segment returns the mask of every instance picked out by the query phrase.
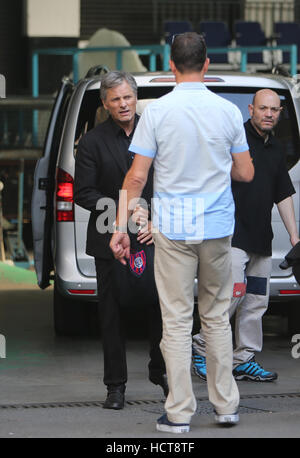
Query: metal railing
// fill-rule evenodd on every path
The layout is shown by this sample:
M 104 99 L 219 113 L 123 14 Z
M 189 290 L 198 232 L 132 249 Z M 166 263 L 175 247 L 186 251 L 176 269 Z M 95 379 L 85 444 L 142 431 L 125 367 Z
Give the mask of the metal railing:
M 78 59 L 80 54 L 85 53 L 112 51 L 116 53 L 116 70 L 122 70 L 122 57 L 124 52 L 134 50 L 141 55 L 149 55 L 149 71 L 157 71 L 156 58 L 159 54 L 162 58 L 162 71 L 169 71 L 170 48 L 168 44 L 163 45 L 155 45 L 116 47 L 107 47 L 77 48 L 60 48 L 38 49 L 33 52 L 32 57 L 32 93 L 33 97 L 39 97 L 39 55 L 58 55 L 56 56 L 68 55 L 72 56 L 72 62 L 73 80 L 76 84 L 79 79 L 79 63 Z M 221 54 L 231 52 L 238 52 L 241 54 L 240 67 L 241 72 L 247 72 L 247 58 L 248 54 L 266 51 L 272 52 L 275 51 L 285 51 L 290 53 L 290 71 L 291 75 L 297 74 L 297 45 L 268 46 L 213 48 L 208 48 L 208 53 Z
M 210 48 L 206 49 L 208 54 L 222 54 L 232 52 L 237 52 L 241 54 L 240 65 L 240 71 L 244 73 L 247 72 L 247 67 L 248 55 L 254 53 L 262 53 L 263 51 L 274 52 L 276 51 L 289 52 L 290 56 L 290 73 L 293 77 L 297 72 L 298 45 L 293 44 L 292 45 L 270 46 L 260 46 L 238 47 Z M 255 66 L 255 63 L 250 65 Z
M 39 55 L 49 55 L 64 56 L 68 55 L 72 57 L 72 63 L 73 81 L 76 83 L 79 79 L 79 55 L 84 53 L 107 52 L 115 52 L 116 56 L 116 70 L 122 70 L 122 60 L 124 52 L 134 51 L 139 55 L 145 55 L 149 56 L 149 71 L 156 71 L 157 68 L 156 63 L 156 56 L 161 55 L 162 57 L 162 64 L 163 70 L 168 70 L 169 66 L 168 60 L 169 52 L 168 45 L 157 45 L 152 45 L 121 46 L 76 48 L 59 48 L 37 49 L 32 52 L 32 93 L 33 97 L 38 97 L 39 93 Z M 98 62 L 104 64 L 105 66 L 105 62 Z

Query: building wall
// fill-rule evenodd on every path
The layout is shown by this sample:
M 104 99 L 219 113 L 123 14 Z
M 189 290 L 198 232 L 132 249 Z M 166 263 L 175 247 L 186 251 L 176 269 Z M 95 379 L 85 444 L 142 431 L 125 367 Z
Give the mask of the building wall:
M 247 0 L 245 6 L 245 20 L 252 21 L 256 21 L 260 22 L 264 31 L 267 36 L 272 36 L 273 32 L 273 24 L 276 22 L 293 22 L 295 18 L 295 4 L 298 1 L 290 0 Z
M 131 44 L 140 44 L 159 43 L 163 36 L 163 22 L 167 20 L 189 20 L 196 30 L 198 22 L 202 20 L 223 20 L 231 24 L 235 19 L 239 19 L 243 14 L 243 8 L 244 0 L 142 0 L 129 0 L 125 1 L 115 0 L 81 0 L 81 37 L 86 40 L 98 29 L 103 27 L 118 31 L 125 35 Z
M 4 75 L 6 79 L 6 89 L 7 95 L 23 91 L 26 87 L 28 83 L 26 60 L 26 41 L 22 33 L 22 8 L 20 8 L 21 1 L 19 0 L 0 1 L 0 73 Z
M 80 0 L 26 0 L 24 3 L 25 7 L 24 10 L 24 31 L 26 36 L 31 37 L 74 37 L 78 38 L 80 34 Z
M 153 33 L 152 21 L 153 15 L 153 6 L 151 0 L 129 0 L 125 1 L 115 0 L 81 0 L 81 39 L 88 40 L 99 28 L 106 28 L 117 31 L 125 35 L 125 36 L 132 45 L 139 44 L 147 44 L 152 43 L 156 38 Z
M 33 50 L 47 48 L 77 47 L 78 41 L 80 37 L 80 0 L 24 0 L 24 33 L 27 38 L 27 56 L 29 80 L 31 81 L 31 55 Z M 70 74 L 72 67 L 72 61 L 70 56 L 47 56 L 41 55 L 39 58 L 39 90 L 40 94 L 46 94 L 55 92 L 59 85 L 62 77 Z M 29 86 L 28 91 L 32 90 Z
M 200 20 L 222 20 L 227 22 L 232 32 L 235 19 L 260 20 L 267 35 L 271 34 L 273 20 L 295 20 L 300 22 L 300 0 L 152 0 L 0 0 L 0 72 L 6 77 L 7 87 L 7 94 L 31 93 L 31 52 L 35 48 L 76 46 L 80 40 L 86 41 L 100 28 L 108 28 L 122 33 L 131 44 L 144 44 L 159 43 L 163 36 L 163 21 L 168 20 L 190 20 L 195 30 Z M 41 93 L 54 93 L 62 76 L 70 74 L 72 66 L 70 57 L 40 57 L 40 71 Z

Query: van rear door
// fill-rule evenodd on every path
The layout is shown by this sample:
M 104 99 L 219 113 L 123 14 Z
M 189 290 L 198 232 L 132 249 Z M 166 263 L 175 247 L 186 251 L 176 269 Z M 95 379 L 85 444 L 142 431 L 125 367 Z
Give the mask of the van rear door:
M 55 101 L 52 112 L 48 128 L 44 145 L 43 155 L 37 163 L 35 171 L 32 198 L 32 207 L 31 211 L 32 217 L 33 244 L 34 252 L 34 263 L 39 287 L 43 289 L 50 285 L 50 275 L 53 268 L 52 243 L 53 223 L 53 200 L 55 185 L 55 178 L 56 164 L 66 111 L 68 106 L 73 88 L 73 82 L 67 78 L 64 78 Z

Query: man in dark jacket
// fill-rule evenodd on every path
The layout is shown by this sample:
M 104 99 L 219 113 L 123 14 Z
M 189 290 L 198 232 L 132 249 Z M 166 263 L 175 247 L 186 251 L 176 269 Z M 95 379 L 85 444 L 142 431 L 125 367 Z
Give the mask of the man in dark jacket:
M 292 197 L 295 191 L 287 170 L 285 155 L 279 142 L 274 136 L 272 132 L 279 120 L 281 110 L 280 97 L 273 91 L 268 89 L 258 90 L 249 106 L 250 119 L 245 124 L 246 135 L 255 169 L 254 179 L 249 183 L 242 183 L 232 180 L 232 190 L 235 202 L 235 228 L 232 240 L 233 294 L 230 311 L 230 317 L 236 312 L 235 327 L 235 338 L 236 344 L 233 357 L 233 374 L 237 380 L 250 380 L 262 382 L 277 380 L 277 373 L 266 370 L 255 360 L 255 353 L 261 351 L 263 345 L 262 318 L 268 306 L 269 294 L 269 281 L 271 273 L 272 240 L 273 236 L 271 221 L 272 208 L 275 202 L 278 208 L 279 213 L 290 237 L 291 246 L 295 246 L 299 242 Z M 193 367 L 196 375 L 206 380 L 205 342 L 201 331 L 193 339 Z
M 104 76 L 101 82 L 100 96 L 104 107 L 109 113 L 108 119 L 91 130 L 80 140 L 76 156 L 75 177 L 75 202 L 91 212 L 88 225 L 86 253 L 95 258 L 99 303 L 100 321 L 104 355 L 104 383 L 107 387 L 108 395 L 103 408 L 120 409 L 124 407 L 124 397 L 127 374 L 126 353 L 122 330 L 120 303 L 120 298 L 124 303 L 124 292 L 120 291 L 118 282 L 120 265 L 114 258 L 109 246 L 110 240 L 114 230 L 113 223 L 113 215 L 108 212 L 115 211 L 117 207 L 107 210 L 107 203 L 112 202 L 117 204 L 125 175 L 130 167 L 133 157 L 127 150 L 138 121 L 136 113 L 137 93 L 137 86 L 135 80 L 130 74 L 123 72 L 111 72 Z M 149 379 L 155 384 L 161 385 L 166 395 L 168 391 L 165 366 L 159 347 L 162 330 L 160 310 L 157 293 L 152 289 L 153 304 L 149 304 L 150 350 Z M 148 245 L 153 243 L 150 228 L 146 227 L 143 231 L 138 232 L 137 237 L 139 241 Z M 150 177 L 142 197 L 150 204 L 152 194 L 152 181 Z M 107 217 L 101 228 L 101 214 Z M 138 221 L 140 209 L 138 205 L 135 213 Z M 145 302 L 148 295 L 151 291 L 145 291 Z

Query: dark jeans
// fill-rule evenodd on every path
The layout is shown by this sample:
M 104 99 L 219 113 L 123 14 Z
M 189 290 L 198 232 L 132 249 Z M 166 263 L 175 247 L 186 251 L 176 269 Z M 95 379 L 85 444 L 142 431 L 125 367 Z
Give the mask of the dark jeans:
M 104 378 L 103 380 L 105 385 L 119 385 L 127 382 L 127 368 L 126 357 L 125 336 L 121 318 L 122 310 L 118 298 L 123 292 L 118 290 L 116 278 L 119 266 L 118 265 L 119 261 L 113 259 L 109 260 L 100 258 L 95 258 L 99 303 L 99 315 L 103 349 L 104 355 Z M 165 364 L 159 346 L 162 334 L 162 323 L 158 295 L 156 302 L 147 306 L 149 331 L 150 349 L 149 375 L 154 378 L 166 372 Z

